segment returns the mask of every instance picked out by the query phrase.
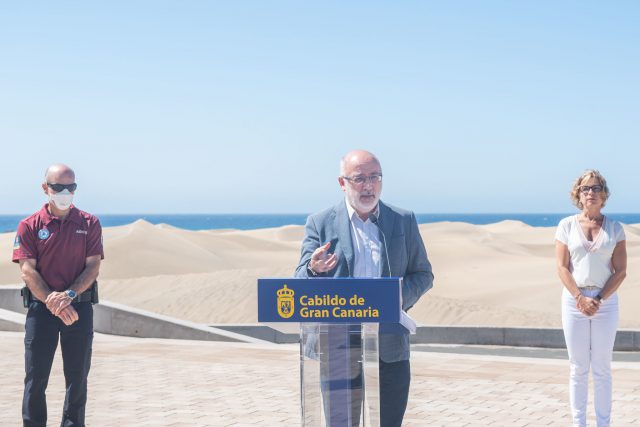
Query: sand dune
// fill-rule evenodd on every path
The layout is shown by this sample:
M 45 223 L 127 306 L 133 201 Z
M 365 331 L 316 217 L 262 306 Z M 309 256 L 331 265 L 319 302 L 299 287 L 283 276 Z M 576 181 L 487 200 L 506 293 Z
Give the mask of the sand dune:
M 251 323 L 256 321 L 256 279 L 260 277 L 290 277 L 298 260 L 303 227 L 293 226 L 246 231 L 228 230 L 190 231 L 176 228 L 166 224 L 154 225 L 141 220 L 125 226 L 105 228 L 104 235 L 106 257 L 100 274 L 101 294 L 103 298 L 168 315 L 204 323 Z M 436 277 L 435 286 L 411 311 L 411 315 L 422 324 L 524 326 L 560 326 L 559 298 L 562 287 L 556 275 L 554 252 L 554 227 L 532 227 L 517 221 L 504 221 L 499 223 L 482 226 L 463 223 L 447 222 L 419 225 Z M 640 328 L 640 315 L 632 302 L 640 298 L 640 224 L 626 226 L 629 260 L 628 276 L 620 289 L 621 327 Z M 20 283 L 18 268 L 10 262 L 13 233 L 0 234 L 0 284 Z

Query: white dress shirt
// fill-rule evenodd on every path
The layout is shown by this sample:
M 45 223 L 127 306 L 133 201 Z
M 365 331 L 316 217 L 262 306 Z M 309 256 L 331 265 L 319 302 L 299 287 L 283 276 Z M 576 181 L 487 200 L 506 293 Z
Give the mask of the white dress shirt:
M 345 200 L 350 219 L 352 243 L 354 254 L 354 268 L 353 277 L 360 278 L 377 278 L 381 277 L 381 243 L 379 235 L 379 227 L 368 218 L 365 222 L 360 218 L 354 208 Z M 377 206 L 373 214 L 377 216 L 379 208 Z

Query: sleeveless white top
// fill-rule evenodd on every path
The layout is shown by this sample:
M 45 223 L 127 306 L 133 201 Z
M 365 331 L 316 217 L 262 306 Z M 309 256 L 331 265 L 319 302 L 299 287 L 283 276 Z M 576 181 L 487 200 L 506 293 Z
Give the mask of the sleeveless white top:
M 603 217 L 603 223 L 598 235 L 594 237 L 593 241 L 588 241 L 578 221 L 578 215 L 573 215 L 561 220 L 557 228 L 555 239 L 566 245 L 570 254 L 570 269 L 578 287 L 595 286 L 602 288 L 613 273 L 613 267 L 611 261 L 613 252 L 617 243 L 626 239 L 622 226 L 619 222 Z

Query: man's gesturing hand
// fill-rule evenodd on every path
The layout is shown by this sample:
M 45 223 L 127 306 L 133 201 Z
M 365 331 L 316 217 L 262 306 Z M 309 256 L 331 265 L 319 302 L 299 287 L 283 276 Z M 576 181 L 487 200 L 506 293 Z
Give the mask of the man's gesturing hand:
M 335 253 L 331 254 L 327 252 L 330 247 L 331 243 L 329 242 L 318 248 L 312 253 L 311 258 L 309 264 L 309 268 L 314 272 L 318 274 L 327 272 L 333 269 L 337 264 L 337 257 Z

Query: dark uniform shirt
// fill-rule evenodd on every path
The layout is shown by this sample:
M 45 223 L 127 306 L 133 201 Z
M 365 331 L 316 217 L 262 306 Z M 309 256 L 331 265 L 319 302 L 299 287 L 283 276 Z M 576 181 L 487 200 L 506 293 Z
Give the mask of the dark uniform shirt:
M 87 257 L 99 255 L 104 259 L 101 224 L 96 217 L 72 206 L 64 221 L 50 214 L 46 203 L 41 210 L 20 222 L 14 243 L 13 256 L 13 263 L 23 259 L 33 259 L 37 260 L 36 269 L 50 288 L 55 291 L 62 291 L 68 288 L 82 272 L 85 267 Z

